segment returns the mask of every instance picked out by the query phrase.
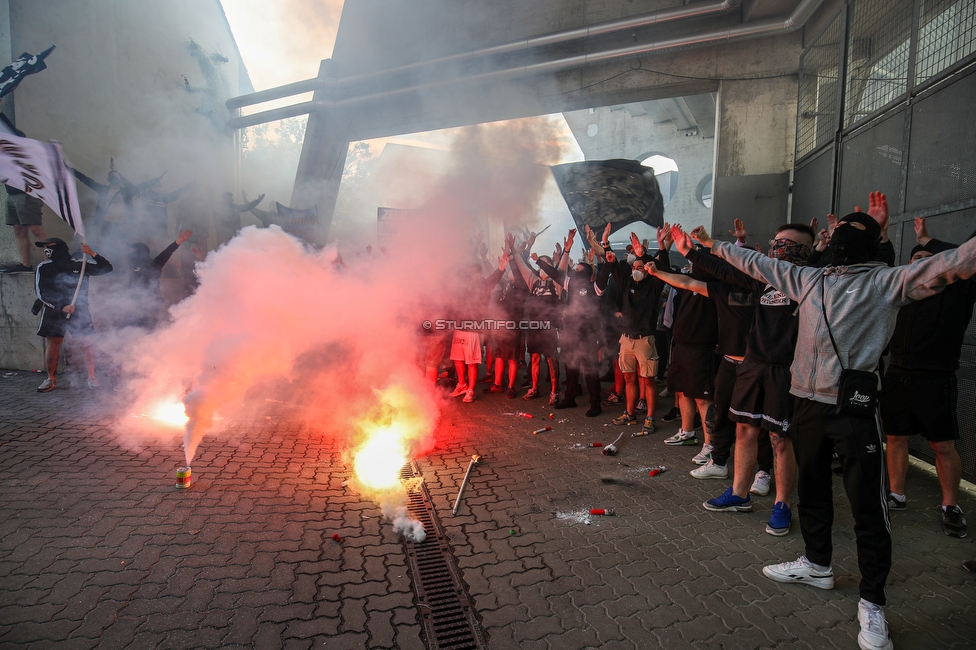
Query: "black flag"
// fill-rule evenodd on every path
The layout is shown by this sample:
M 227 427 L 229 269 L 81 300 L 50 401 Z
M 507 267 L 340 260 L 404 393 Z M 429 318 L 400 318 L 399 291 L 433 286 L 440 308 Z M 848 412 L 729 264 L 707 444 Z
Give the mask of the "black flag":
M 551 167 L 553 175 L 578 228 L 588 225 L 595 231 L 600 232 L 608 222 L 612 233 L 631 223 L 639 221 L 658 228 L 663 225 L 664 206 L 654 170 L 634 160 L 617 159 L 564 164 Z
M 32 55 L 26 52 L 0 71 L 0 98 L 13 91 L 25 76 L 42 71 L 46 68 L 44 60 L 48 54 L 56 48 L 52 46 L 38 55 Z

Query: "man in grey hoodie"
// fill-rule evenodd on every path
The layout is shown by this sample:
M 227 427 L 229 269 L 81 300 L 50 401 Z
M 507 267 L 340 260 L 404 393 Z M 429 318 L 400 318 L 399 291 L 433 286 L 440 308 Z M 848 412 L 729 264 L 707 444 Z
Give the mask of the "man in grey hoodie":
M 889 217 L 885 194 L 872 192 L 867 215 L 859 210 L 840 219 L 831 240 L 833 265 L 823 268 L 800 267 L 724 242 L 716 242 L 711 251 L 753 277 L 766 281 L 800 304 L 798 340 L 792 368 L 791 394 L 796 397 L 792 434 L 797 462 L 800 526 L 807 552 L 796 561 L 764 567 L 764 575 L 779 582 L 799 582 L 825 589 L 833 588 L 831 531 L 833 520 L 830 460 L 835 449 L 842 463 L 844 483 L 854 516 L 859 568 L 861 572 L 858 639 L 861 649 L 892 649 L 882 606 L 886 603 L 885 584 L 891 563 L 891 539 L 887 508 L 884 455 L 876 411 L 870 418 L 841 413 L 837 407 L 839 380 L 843 368 L 877 373 L 879 358 L 893 331 L 900 307 L 936 294 L 952 282 L 976 276 L 976 239 L 908 266 L 891 267 L 871 261 L 882 229 Z

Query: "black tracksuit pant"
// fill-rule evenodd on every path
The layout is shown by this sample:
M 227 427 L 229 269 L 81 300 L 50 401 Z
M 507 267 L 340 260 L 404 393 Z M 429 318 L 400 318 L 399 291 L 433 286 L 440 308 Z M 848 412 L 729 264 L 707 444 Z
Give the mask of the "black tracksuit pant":
M 886 603 L 885 584 L 891 566 L 892 548 L 890 525 L 888 517 L 885 458 L 877 416 L 865 418 L 837 413 L 837 406 L 797 397 L 790 432 L 797 460 L 798 510 L 800 526 L 806 549 L 806 557 L 815 564 L 827 566 L 831 564 L 832 554 L 831 530 L 833 522 L 832 475 L 831 468 L 832 452 L 836 450 L 842 464 L 843 480 L 854 518 L 858 563 L 861 575 L 860 596 L 866 600 L 882 606 Z

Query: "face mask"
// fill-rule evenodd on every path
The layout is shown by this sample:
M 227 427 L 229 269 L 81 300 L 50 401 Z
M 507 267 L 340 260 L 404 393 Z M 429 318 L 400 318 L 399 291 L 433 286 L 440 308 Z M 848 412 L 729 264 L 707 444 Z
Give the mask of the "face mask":
M 866 262 L 873 258 L 879 242 L 880 232 L 880 225 L 866 213 L 854 212 L 841 219 L 831 238 L 832 260 L 834 264 L 854 264 Z M 858 223 L 865 226 L 864 230 L 854 227 L 851 223 Z
M 790 262 L 796 265 L 804 265 L 810 252 L 810 247 L 805 245 L 794 242 L 786 238 L 779 238 L 771 241 L 770 246 L 769 257 L 780 260 Z
M 642 280 L 645 276 L 644 272 L 639 270 L 635 270 L 633 271 L 632 272 L 632 277 L 634 281 L 638 282 Z
M 635 255 L 630 253 L 626 255 L 626 260 L 628 264 L 633 264 L 637 259 Z
M 45 248 L 44 247 L 43 252 L 46 257 L 46 258 L 51 259 L 53 253 L 53 249 L 49 248 Z

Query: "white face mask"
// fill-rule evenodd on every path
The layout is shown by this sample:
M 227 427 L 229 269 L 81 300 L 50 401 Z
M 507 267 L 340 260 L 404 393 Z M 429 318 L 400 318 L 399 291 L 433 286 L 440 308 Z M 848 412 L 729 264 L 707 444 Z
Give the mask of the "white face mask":
M 639 270 L 635 270 L 633 271 L 632 272 L 632 276 L 633 280 L 638 282 L 642 280 L 645 276 L 644 272 Z
M 44 248 L 43 251 L 44 254 L 47 259 L 51 259 L 53 253 L 53 249 L 49 248 Z
M 637 259 L 637 257 L 633 254 L 630 253 L 626 255 L 626 260 L 628 264 L 633 264 Z

